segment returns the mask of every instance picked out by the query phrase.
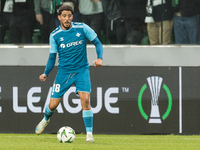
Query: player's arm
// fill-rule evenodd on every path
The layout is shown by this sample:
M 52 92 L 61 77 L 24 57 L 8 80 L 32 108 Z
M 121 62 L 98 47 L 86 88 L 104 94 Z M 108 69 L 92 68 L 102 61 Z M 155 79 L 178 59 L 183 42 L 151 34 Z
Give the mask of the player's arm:
M 103 64 L 103 60 L 102 62 L 103 58 L 103 48 L 102 44 L 98 38 L 97 36 L 95 39 L 91 41 L 95 46 L 96 48 L 97 58 L 98 59 L 93 62 L 93 63 L 95 67 L 101 67 Z
M 45 82 L 46 79 L 53 68 L 55 64 L 57 52 L 57 45 L 52 35 L 50 35 L 50 51 L 49 58 L 46 65 L 45 70 L 43 74 L 39 76 L 39 79 L 43 82 Z
M 101 67 L 103 63 L 103 47 L 97 36 L 97 34 L 93 31 L 95 30 L 93 30 L 87 25 L 83 23 L 83 26 L 84 32 L 87 38 L 95 45 L 97 54 L 97 60 L 96 60 L 92 63 L 96 66 L 94 67 Z
M 51 71 L 54 67 L 56 58 L 56 54 L 58 53 L 50 53 L 49 58 L 46 65 L 44 73 L 42 75 L 41 74 L 39 78 L 42 82 L 46 82 L 45 81 Z

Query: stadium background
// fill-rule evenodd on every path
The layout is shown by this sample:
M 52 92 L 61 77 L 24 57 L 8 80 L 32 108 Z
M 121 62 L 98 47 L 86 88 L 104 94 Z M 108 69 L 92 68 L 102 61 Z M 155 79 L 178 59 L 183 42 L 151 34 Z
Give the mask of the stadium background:
M 121 134 L 199 134 L 200 123 L 199 114 L 199 102 L 200 94 L 199 90 L 200 82 L 199 84 L 200 63 L 198 57 L 200 52 L 198 46 L 138 46 L 128 45 L 124 46 L 110 45 L 104 46 L 104 66 L 101 68 L 96 68 L 91 65 L 96 56 L 94 46 L 88 45 L 88 59 L 91 66 L 90 69 L 92 86 L 91 103 L 94 113 L 94 133 Z M 32 46 L 26 45 L 24 46 L 6 45 L 1 46 L 0 65 L 0 133 L 34 133 L 35 127 L 43 116 L 43 109 L 48 100 L 50 90 L 57 70 L 56 66 L 53 70 L 45 83 L 40 82 L 38 78 L 41 73 L 43 73 L 48 57 L 48 46 Z M 68 93 L 64 97 L 64 101 L 62 101 L 58 111 L 54 114 L 48 127 L 46 128 L 45 133 L 56 133 L 61 126 L 68 125 L 74 128 L 77 133 L 84 133 L 85 131 L 78 99 L 73 92 L 75 87 L 72 87 Z M 152 96 L 148 86 L 147 77 L 157 76 L 163 79 L 159 97 L 159 107 L 161 123 L 149 123 Z M 142 107 L 149 119 L 144 119 L 138 106 L 139 96 L 141 89 L 146 83 L 147 87 L 142 96 Z M 166 111 L 169 104 L 169 98 L 162 86 L 167 86 L 171 94 L 172 100 L 172 106 L 168 116 L 164 119 L 162 118 Z

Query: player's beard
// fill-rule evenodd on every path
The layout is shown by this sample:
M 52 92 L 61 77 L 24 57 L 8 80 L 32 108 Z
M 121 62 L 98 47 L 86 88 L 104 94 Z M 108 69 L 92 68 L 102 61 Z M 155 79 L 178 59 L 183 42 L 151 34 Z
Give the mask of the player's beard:
M 70 24 L 72 23 L 67 22 L 71 25 L 67 26 L 66 27 L 64 23 L 62 23 L 62 25 L 66 30 L 70 29 L 72 25 Z

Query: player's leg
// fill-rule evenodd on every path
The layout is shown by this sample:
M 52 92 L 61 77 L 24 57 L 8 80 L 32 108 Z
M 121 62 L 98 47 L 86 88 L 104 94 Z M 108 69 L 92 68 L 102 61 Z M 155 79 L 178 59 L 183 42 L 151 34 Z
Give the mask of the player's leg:
M 46 121 L 48 121 L 55 111 L 61 100 L 61 98 L 52 98 L 51 97 L 50 102 L 46 107 L 44 117 Z
M 90 76 L 89 69 L 86 69 L 86 70 L 79 73 L 75 76 L 76 80 L 75 81 L 76 89 L 76 93 L 78 93 L 81 100 L 82 110 L 82 115 L 84 122 L 87 134 L 86 141 L 89 142 L 94 142 L 92 133 L 93 131 L 93 113 L 91 109 L 89 100 L 90 96 L 91 89 Z
M 37 125 L 35 130 L 36 134 L 41 134 L 44 130 L 45 128 L 49 123 L 51 117 L 55 111 L 61 100 L 61 98 L 64 94 L 69 88 L 73 82 L 72 78 L 70 77 L 73 75 L 69 74 L 60 74 L 58 73 L 55 80 L 51 93 L 50 103 L 46 106 L 45 111 L 44 117 L 41 122 Z
M 50 103 L 46 106 L 45 111 L 44 117 L 36 127 L 35 132 L 37 134 L 41 134 L 49 123 L 50 122 L 50 118 L 53 114 L 55 111 L 61 100 L 61 98 L 55 99 L 56 98 L 51 98 L 50 101 Z
M 94 142 L 93 135 L 92 136 L 93 130 L 93 113 L 91 109 L 89 101 L 90 93 L 86 92 L 78 92 L 79 96 L 81 100 L 82 110 L 82 115 L 84 122 L 86 130 L 87 135 L 86 140 L 86 142 Z

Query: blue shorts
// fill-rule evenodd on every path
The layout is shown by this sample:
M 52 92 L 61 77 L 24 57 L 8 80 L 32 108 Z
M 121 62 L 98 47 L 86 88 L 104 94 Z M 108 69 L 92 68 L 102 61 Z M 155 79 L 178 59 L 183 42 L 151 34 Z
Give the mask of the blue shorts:
M 89 69 L 86 69 L 82 72 L 75 73 L 71 73 L 63 74 L 58 72 L 53 85 L 51 93 L 51 98 L 61 98 L 65 93 L 72 85 L 73 83 L 76 87 L 76 89 L 75 93 L 78 94 L 78 91 L 91 93 L 91 89 L 90 74 Z

